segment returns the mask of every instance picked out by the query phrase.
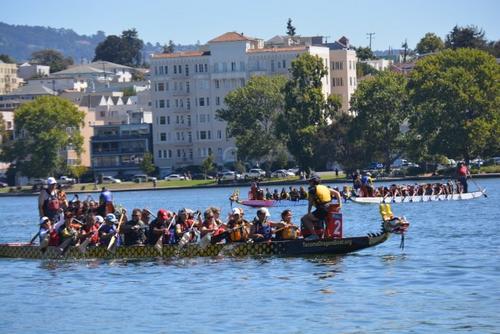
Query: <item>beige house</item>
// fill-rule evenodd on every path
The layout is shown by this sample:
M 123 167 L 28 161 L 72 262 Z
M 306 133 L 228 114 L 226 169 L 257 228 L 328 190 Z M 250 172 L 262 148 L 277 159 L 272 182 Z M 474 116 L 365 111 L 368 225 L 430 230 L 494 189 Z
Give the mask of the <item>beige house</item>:
M 4 63 L 4 62 L 0 60 L 0 95 L 9 93 L 16 89 L 20 86 L 21 82 L 17 75 L 17 65 L 15 64 Z
M 323 58 L 325 65 L 329 64 L 330 52 L 328 46 L 298 45 L 282 47 L 264 47 L 263 40 L 246 36 L 235 32 L 228 32 L 209 41 L 203 50 L 166 54 L 154 54 L 151 61 L 151 95 L 153 115 L 153 143 L 155 163 L 160 169 L 162 174 L 166 174 L 174 168 L 190 165 L 199 165 L 212 153 L 217 164 L 236 161 L 236 150 L 234 139 L 226 137 L 226 123 L 216 119 L 216 110 L 224 107 L 224 98 L 229 92 L 246 84 L 250 77 L 257 75 L 289 75 L 289 69 L 293 60 L 303 53 L 309 53 Z M 323 89 L 325 95 L 330 94 L 329 78 L 325 75 Z

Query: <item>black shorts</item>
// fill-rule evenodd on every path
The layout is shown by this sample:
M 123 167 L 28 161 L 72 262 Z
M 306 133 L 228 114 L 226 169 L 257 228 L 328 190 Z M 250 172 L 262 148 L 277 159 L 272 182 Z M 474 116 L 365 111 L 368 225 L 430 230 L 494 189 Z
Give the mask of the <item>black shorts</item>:
M 318 206 L 312 213 L 317 219 L 322 220 L 326 219 L 326 218 L 328 214 L 328 207 L 324 205 L 320 205 L 322 206 Z

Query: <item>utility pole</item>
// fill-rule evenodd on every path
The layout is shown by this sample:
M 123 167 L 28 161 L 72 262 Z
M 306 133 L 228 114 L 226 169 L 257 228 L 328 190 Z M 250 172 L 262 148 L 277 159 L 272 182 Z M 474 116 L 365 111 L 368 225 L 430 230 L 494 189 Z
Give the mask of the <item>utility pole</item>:
M 375 35 L 375 32 L 370 32 L 372 33 L 367 33 L 368 37 L 366 38 L 369 38 L 369 47 L 371 51 L 372 48 L 372 38 L 374 39 L 373 35 Z

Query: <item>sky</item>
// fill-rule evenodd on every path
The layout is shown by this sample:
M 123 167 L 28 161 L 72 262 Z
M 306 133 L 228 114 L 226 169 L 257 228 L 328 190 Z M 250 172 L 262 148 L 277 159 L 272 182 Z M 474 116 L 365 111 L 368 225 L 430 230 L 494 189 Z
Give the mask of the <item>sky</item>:
M 46 26 L 71 29 L 80 34 L 91 35 L 102 29 L 107 35 L 119 35 L 124 29 L 135 28 L 143 41 L 163 44 L 171 40 L 178 44 L 202 44 L 228 31 L 234 31 L 266 40 L 276 35 L 286 33 L 286 21 L 291 18 L 297 34 L 305 36 L 318 35 L 327 36 L 328 42 L 346 36 L 354 46 L 369 46 L 368 33 L 373 33 L 372 50 L 384 50 L 390 48 L 399 48 L 406 38 L 411 49 L 428 32 L 432 32 L 444 39 L 454 26 L 474 25 L 485 30 L 487 40 L 500 40 L 500 0 L 414 0 L 410 1 L 380 0 L 376 1 L 360 0 L 288 0 L 284 1 L 270 0 L 183 0 L 179 1 L 163 0 L 87 0 L 83 1 L 39 0 L 0 0 L 0 21 L 10 24 Z

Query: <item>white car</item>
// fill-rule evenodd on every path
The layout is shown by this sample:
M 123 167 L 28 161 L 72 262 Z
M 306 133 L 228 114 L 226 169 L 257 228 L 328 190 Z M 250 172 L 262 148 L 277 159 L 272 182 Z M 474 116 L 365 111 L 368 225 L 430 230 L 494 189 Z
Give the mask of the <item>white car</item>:
M 167 176 L 163 179 L 167 181 L 180 180 L 184 180 L 186 179 L 185 176 L 184 176 L 177 174 L 171 174 Z
M 288 170 L 284 169 L 280 169 L 271 173 L 271 177 L 274 178 L 284 178 L 292 176 L 296 176 L 294 175 L 296 174 Z
M 119 179 L 115 178 L 111 176 L 103 176 L 102 180 L 104 184 L 105 183 L 120 183 L 123 182 Z
M 152 182 L 157 181 L 157 178 L 155 177 L 150 176 L 143 174 L 137 174 L 139 175 L 134 175 L 132 180 L 137 183 L 144 182 Z
M 226 171 L 228 172 L 224 172 L 221 177 L 221 180 L 225 181 L 232 180 L 238 180 L 242 178 L 242 175 L 237 173 L 233 171 Z
M 245 179 L 252 178 L 260 178 L 265 177 L 266 173 L 265 171 L 259 168 L 255 168 L 251 169 L 247 172 L 243 174 L 243 176 Z

